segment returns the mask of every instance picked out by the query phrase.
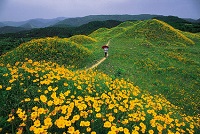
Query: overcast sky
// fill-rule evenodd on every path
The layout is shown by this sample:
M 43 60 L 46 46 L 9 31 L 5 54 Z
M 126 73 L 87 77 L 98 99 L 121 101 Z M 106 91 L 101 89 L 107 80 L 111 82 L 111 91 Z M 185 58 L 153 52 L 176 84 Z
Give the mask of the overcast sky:
M 148 14 L 167 15 L 165 16 L 172 15 L 177 16 L 183 18 L 187 18 L 200 19 L 200 0 L 0 0 L 0 21 L 19 21 L 31 19 L 36 18 L 43 18 L 47 19 L 59 17 L 80 17 L 90 15 L 100 15 L 123 14 L 128 14 L 133 15 L 144 14 Z

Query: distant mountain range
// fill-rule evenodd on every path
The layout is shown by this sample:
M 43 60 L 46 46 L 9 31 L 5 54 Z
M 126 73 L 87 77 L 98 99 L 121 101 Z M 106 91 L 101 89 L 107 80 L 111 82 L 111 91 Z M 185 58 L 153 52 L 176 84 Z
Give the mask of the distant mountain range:
M 40 18 L 36 19 L 32 19 L 30 20 L 17 22 L 9 21 L 0 22 L 0 27 L 1 25 L 6 26 L 21 27 L 27 28 L 28 25 L 28 28 L 41 28 L 50 26 L 55 24 L 58 23 L 58 22 L 63 20 L 67 18 L 63 17 L 57 17 L 59 18 L 49 19 L 44 19 Z
M 113 20 L 123 22 L 123 21 L 132 20 L 146 20 L 154 18 L 164 21 L 173 25 L 172 23 L 200 23 L 200 19 L 196 20 L 192 19 L 184 19 L 173 16 L 152 15 L 149 14 L 143 14 L 139 15 L 91 15 L 83 17 L 69 18 L 60 17 L 52 19 L 33 19 L 25 21 L 17 22 L 8 21 L 4 22 L 0 22 L 0 34 L 9 33 L 13 33 L 21 31 L 28 30 L 36 28 L 55 27 L 62 27 L 60 28 L 67 27 L 77 27 L 81 26 L 90 22 L 97 21 L 102 21 Z
M 140 15 L 91 15 L 83 17 L 72 18 L 68 18 L 55 24 L 54 26 L 61 26 L 59 25 L 64 26 L 64 25 L 66 26 L 70 26 L 75 27 L 80 26 L 84 24 L 86 24 L 92 21 L 99 21 L 114 20 L 119 21 L 136 20 L 145 20 L 160 16 L 161 15 L 154 15 L 146 14 L 142 14 Z
M 0 23 L 0 27 L 6 26 L 5 25 L 5 24 L 1 22 Z
M 0 34 L 9 33 L 14 33 L 27 30 L 30 30 L 30 28 L 17 27 L 9 26 L 3 26 L 5 27 L 1 27 L 0 30 Z

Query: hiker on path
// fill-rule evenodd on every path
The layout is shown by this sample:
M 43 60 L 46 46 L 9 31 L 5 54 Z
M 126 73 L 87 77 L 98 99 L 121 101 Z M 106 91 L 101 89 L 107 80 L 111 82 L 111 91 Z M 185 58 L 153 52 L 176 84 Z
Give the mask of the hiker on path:
M 106 45 L 102 46 L 102 49 L 104 49 L 105 57 L 109 56 L 108 55 L 108 48 L 110 48 Z

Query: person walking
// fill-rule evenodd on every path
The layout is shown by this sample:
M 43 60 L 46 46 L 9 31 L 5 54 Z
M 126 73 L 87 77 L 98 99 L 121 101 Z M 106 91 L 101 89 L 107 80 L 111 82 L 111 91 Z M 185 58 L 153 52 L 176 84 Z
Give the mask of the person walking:
M 110 48 L 106 45 L 105 45 L 101 47 L 103 48 L 101 49 L 104 49 L 105 58 L 106 57 L 108 56 L 108 48 Z

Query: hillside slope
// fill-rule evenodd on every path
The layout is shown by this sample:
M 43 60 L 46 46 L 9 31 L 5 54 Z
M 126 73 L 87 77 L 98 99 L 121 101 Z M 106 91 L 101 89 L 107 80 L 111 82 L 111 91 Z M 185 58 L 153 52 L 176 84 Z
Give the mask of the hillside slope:
M 65 133 L 66 131 L 70 133 L 89 133 L 106 134 L 119 132 L 124 133 L 179 133 L 183 132 L 190 133 L 198 133 L 199 123 L 197 117 L 185 115 L 181 114 L 180 109 L 168 101 L 161 95 L 150 95 L 142 90 L 131 82 L 123 79 L 113 79 L 106 74 L 90 70 L 91 71 L 79 70 L 73 71 L 66 67 L 50 62 L 42 61 L 38 62 L 34 62 L 30 59 L 24 62 L 18 62 L 13 66 L 0 64 L 0 90 L 1 105 L 0 114 L 0 133 L 39 133 Z M 13 122 L 15 125 L 11 126 Z
M 179 30 L 175 29 L 171 26 L 164 22 L 154 19 L 152 20 L 141 21 L 131 22 L 125 22 L 121 24 L 116 27 L 105 31 L 101 30 L 98 30 L 89 35 L 92 37 L 103 38 L 107 39 L 113 37 L 126 39 L 133 38 L 136 40 L 140 40 L 142 42 L 140 43 L 149 42 L 152 44 L 159 45 L 185 45 L 183 44 L 189 45 L 193 45 L 194 43 L 193 41 L 181 33 Z M 116 31 L 114 30 L 119 29 Z
M 53 38 L 43 38 L 41 39 L 35 39 L 21 45 L 15 49 L 5 54 L 0 57 L 0 62 L 5 64 L 8 63 L 12 65 L 19 61 L 23 61 L 28 58 L 28 59 L 32 59 L 34 61 L 42 61 L 42 60 L 54 62 L 64 65 L 74 65 L 78 67 L 80 66 L 84 66 L 84 61 L 91 53 L 88 49 L 81 45 L 68 40 L 69 39 Z
M 200 97 L 200 91 L 198 90 L 200 85 L 199 75 L 200 59 L 199 61 L 200 53 L 200 38 L 199 34 L 195 34 L 187 32 L 183 32 L 174 28 L 167 24 L 161 21 L 153 19 L 153 20 L 140 21 L 134 22 L 125 22 L 114 28 L 109 29 L 103 28 L 97 30 L 88 36 L 90 36 L 99 40 L 103 43 L 107 40 L 111 39 L 109 52 L 109 56 L 105 62 L 98 66 L 98 69 L 114 77 L 117 77 L 129 79 L 134 82 L 135 85 L 137 85 L 144 90 L 148 90 L 151 94 L 161 94 L 165 96 L 170 102 L 179 106 L 183 108 L 183 112 L 188 114 L 195 115 L 199 113 Z M 102 53 L 100 46 L 96 53 Z M 115 32 L 113 31 L 118 30 Z
M 35 39 L 22 44 L 18 47 L 0 57 L 0 129 L 0 133 L 67 133 L 95 133 L 99 134 L 114 133 L 190 133 L 197 134 L 200 130 L 199 118 L 200 94 L 200 76 L 200 62 L 199 58 L 200 50 L 200 35 L 180 31 L 163 22 L 156 20 L 147 20 L 149 21 L 126 22 L 112 28 L 100 28 L 88 36 L 84 35 L 76 35 L 69 38 L 47 38 Z M 96 68 L 100 71 L 86 70 L 85 66 L 90 64 L 103 57 L 102 45 L 109 41 L 109 57 Z M 79 68 L 72 68 L 73 64 Z M 69 68 L 64 65 L 70 65 Z M 159 42 L 165 43 L 164 45 Z
M 155 42 L 157 43 L 161 41 L 166 41 L 172 44 L 178 42 L 186 44 L 194 44 L 194 42 L 182 34 L 182 33 L 175 29 L 171 26 L 166 23 L 163 22 L 155 19 L 152 20 L 144 21 L 140 23 L 129 29 L 121 35 L 120 36 L 120 37 L 127 38 L 144 38 L 153 43 Z

